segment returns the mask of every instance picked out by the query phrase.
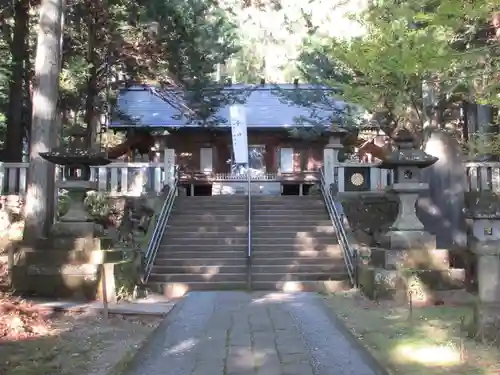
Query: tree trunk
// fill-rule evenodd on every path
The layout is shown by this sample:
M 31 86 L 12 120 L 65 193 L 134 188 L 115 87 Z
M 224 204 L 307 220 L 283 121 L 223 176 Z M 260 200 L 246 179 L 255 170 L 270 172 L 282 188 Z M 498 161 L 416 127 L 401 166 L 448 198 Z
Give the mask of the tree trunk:
M 48 231 L 53 218 L 48 217 L 48 202 L 54 194 L 50 189 L 50 180 L 54 178 L 54 166 L 41 158 L 40 153 L 49 151 L 51 147 L 51 128 L 58 118 L 57 107 L 59 85 L 60 57 L 61 53 L 60 39 L 62 32 L 62 15 L 64 0 L 41 0 L 36 58 L 35 63 L 35 75 L 33 91 L 33 110 L 30 146 L 30 164 L 28 174 L 28 184 L 25 208 L 25 216 L 26 220 L 24 234 L 24 239 L 29 242 L 44 236 Z
M 23 86 L 25 71 L 24 63 L 27 46 L 27 41 L 29 30 L 29 0 L 17 0 L 15 3 L 15 23 L 13 35 L 13 42 L 11 47 L 12 59 L 12 74 L 9 89 L 9 104 L 7 120 L 7 133 L 5 138 L 9 140 L 6 144 L 5 161 L 16 162 L 21 162 L 23 153 L 23 140 L 25 132 L 25 125 L 23 122 L 23 111 L 24 95 Z
M 93 150 L 96 140 L 96 115 L 97 111 L 96 110 L 98 91 L 98 74 L 97 69 L 99 62 L 96 47 L 97 43 L 96 42 L 97 35 L 96 34 L 96 26 L 97 18 L 95 14 L 94 6 L 91 2 L 89 5 L 88 31 L 88 40 L 87 61 L 89 65 L 88 71 L 87 90 L 87 95 L 86 99 L 84 120 L 86 124 L 87 132 L 87 146 L 89 150 Z

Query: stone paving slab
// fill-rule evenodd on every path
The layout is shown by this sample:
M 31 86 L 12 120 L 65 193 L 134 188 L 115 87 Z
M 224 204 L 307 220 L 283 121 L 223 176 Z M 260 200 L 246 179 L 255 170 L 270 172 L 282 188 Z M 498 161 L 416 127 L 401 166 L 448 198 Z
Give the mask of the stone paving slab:
M 378 375 L 377 371 L 370 367 L 368 359 L 344 335 L 324 307 L 322 298 L 316 294 L 300 293 L 289 294 L 279 293 L 209 292 L 191 292 L 178 304 L 156 331 L 152 338 L 123 375 L 336 375 Z

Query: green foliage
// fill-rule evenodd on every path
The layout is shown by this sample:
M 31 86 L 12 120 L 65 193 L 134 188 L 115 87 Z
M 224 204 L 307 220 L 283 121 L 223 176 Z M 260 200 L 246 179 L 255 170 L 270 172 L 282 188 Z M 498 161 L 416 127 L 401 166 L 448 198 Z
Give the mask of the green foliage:
M 470 34 L 472 25 L 486 20 L 488 9 L 485 2 L 470 4 L 449 0 L 443 2 L 407 0 L 402 2 L 376 1 L 369 7 L 351 16 L 365 31 L 365 35 L 348 40 L 331 37 L 310 37 L 304 41 L 299 66 L 303 76 L 307 79 L 316 78 L 315 82 L 337 89 L 337 97 L 348 103 L 355 103 L 370 112 L 370 118 L 390 134 L 397 128 L 404 127 L 417 133 L 421 131 L 425 123 L 432 120 L 436 110 L 435 105 L 445 107 L 454 101 L 463 99 L 465 94 L 469 95 L 472 80 L 468 75 L 488 72 L 478 65 L 485 55 L 485 51 L 458 52 L 454 43 L 460 35 Z M 422 82 L 426 82 L 431 89 L 423 89 Z M 433 92 L 437 98 L 426 97 Z M 470 47 L 466 42 L 465 49 Z
M 199 0 L 150 1 L 110 0 L 99 3 L 88 0 L 76 0 L 67 7 L 64 20 L 63 57 L 60 79 L 60 106 L 65 128 L 89 124 L 89 117 L 96 117 L 106 110 L 108 100 L 116 96 L 117 91 L 125 81 L 140 81 L 151 80 L 188 90 L 190 95 L 184 115 L 204 120 L 220 105 L 229 99 L 221 96 L 214 75 L 216 64 L 223 63 L 238 50 L 238 40 L 231 14 L 219 6 L 216 0 L 203 1 Z M 7 42 L 13 37 L 16 21 L 14 7 L 14 2 L 0 6 L 0 34 L 5 37 L 0 39 L 0 135 L 4 131 L 8 97 L 12 45 Z M 33 74 L 34 52 L 38 17 L 31 11 L 30 23 L 29 48 L 25 65 L 27 76 L 31 79 Z M 177 105 L 187 98 L 173 98 Z M 32 4 L 32 11 L 39 5 Z
M 110 212 L 111 208 L 110 199 L 109 193 L 105 192 L 99 192 L 93 191 L 88 193 L 84 201 L 85 206 L 90 215 L 94 218 L 104 218 L 108 216 Z
M 117 299 L 120 300 L 129 300 L 134 298 L 140 278 L 140 254 L 134 251 L 128 251 L 126 254 L 127 260 L 119 264 L 115 265 L 115 280 Z

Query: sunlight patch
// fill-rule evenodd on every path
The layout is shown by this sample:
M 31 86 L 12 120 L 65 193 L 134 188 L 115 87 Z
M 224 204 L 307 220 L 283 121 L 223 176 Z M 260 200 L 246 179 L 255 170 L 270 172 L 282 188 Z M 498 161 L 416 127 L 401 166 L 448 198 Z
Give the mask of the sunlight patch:
M 434 346 L 436 345 L 423 346 L 415 344 L 408 344 L 406 345 L 400 345 L 394 349 L 393 354 L 395 358 L 398 358 L 400 362 L 412 362 L 421 364 L 427 366 L 455 366 L 461 364 L 462 360 L 458 349 L 450 345 Z
M 198 341 L 194 339 L 190 338 L 192 339 L 185 340 L 169 349 L 168 349 L 164 351 L 164 355 L 179 354 L 188 351 L 192 349 L 197 345 Z

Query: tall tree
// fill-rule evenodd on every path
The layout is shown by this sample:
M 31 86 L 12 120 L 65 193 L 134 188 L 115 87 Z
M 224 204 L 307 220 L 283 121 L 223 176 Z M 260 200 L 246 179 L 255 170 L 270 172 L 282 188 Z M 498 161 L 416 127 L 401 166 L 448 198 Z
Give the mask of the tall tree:
M 459 53 L 452 43 L 457 31 L 466 25 L 467 19 L 478 17 L 482 13 L 477 4 L 459 4 L 454 0 L 441 1 L 438 7 L 431 1 L 406 0 L 397 2 L 378 2 L 355 16 L 360 26 L 366 30 L 366 35 L 348 40 L 338 38 L 326 37 L 312 44 L 309 37 L 306 41 L 305 50 L 301 57 L 301 68 L 306 76 L 317 75 L 317 81 L 335 89 L 347 103 L 354 103 L 371 112 L 374 119 L 390 134 L 397 128 L 404 127 L 419 135 L 429 120 L 424 108 L 422 82 L 439 87 L 439 99 L 442 107 L 448 106 L 460 96 L 464 94 L 465 72 L 476 63 L 479 55 L 473 51 L 467 54 Z
M 48 217 L 50 210 L 48 206 L 49 198 L 54 193 L 50 189 L 51 181 L 54 177 L 54 166 L 41 158 L 40 153 L 49 151 L 53 144 L 51 127 L 56 123 L 58 116 L 57 106 L 59 87 L 59 81 L 61 50 L 62 20 L 64 0 L 42 0 L 40 7 L 38 38 L 35 65 L 35 74 L 33 88 L 33 113 L 30 143 L 30 164 L 28 172 L 28 184 L 24 214 L 26 220 L 25 224 L 24 239 L 30 241 L 45 235 L 52 223 L 52 217 Z
M 240 49 L 235 23 L 231 21 L 227 10 L 221 8 L 216 0 L 190 0 L 175 2 L 152 2 L 148 3 L 144 17 L 149 21 L 153 21 L 156 26 L 155 39 L 160 45 L 165 57 L 164 63 L 159 66 L 157 73 L 162 72 L 163 79 L 167 82 L 167 90 L 159 91 L 160 95 L 167 101 L 172 102 L 171 95 L 168 91 L 174 86 L 182 88 L 182 95 L 173 101 L 179 101 L 180 116 L 184 116 L 190 121 L 205 125 L 209 125 L 220 120 L 213 117 L 219 107 L 235 101 L 239 101 L 244 94 L 235 90 L 225 90 L 224 85 L 217 81 L 215 74 L 218 64 L 223 64 Z
M 9 106 L 7 116 L 7 133 L 6 137 L 10 140 L 6 144 L 4 161 L 18 162 L 22 161 L 23 143 L 26 133 L 27 127 L 23 121 L 25 91 L 24 90 L 24 77 L 26 73 L 25 63 L 29 58 L 28 40 L 29 28 L 29 16 L 30 4 L 29 0 L 18 0 L 14 2 L 14 25 L 10 42 L 10 47 L 12 58 L 11 76 L 9 88 Z

